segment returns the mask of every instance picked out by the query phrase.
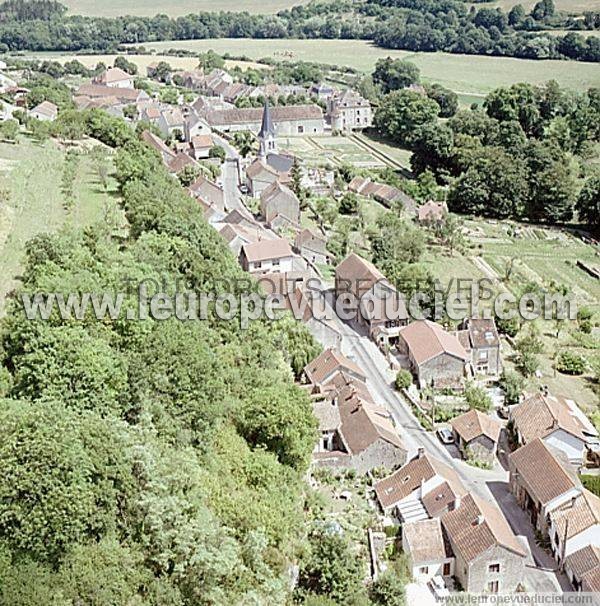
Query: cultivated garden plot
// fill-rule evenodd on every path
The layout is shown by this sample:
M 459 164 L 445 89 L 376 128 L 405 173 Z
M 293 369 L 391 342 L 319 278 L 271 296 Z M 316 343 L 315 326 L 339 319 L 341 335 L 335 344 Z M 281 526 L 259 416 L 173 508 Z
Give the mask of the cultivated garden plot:
M 293 153 L 309 164 L 318 166 L 350 164 L 358 168 L 384 168 L 385 164 L 368 151 L 352 140 L 346 137 L 336 136 L 310 137 L 283 137 L 279 143 L 280 147 Z

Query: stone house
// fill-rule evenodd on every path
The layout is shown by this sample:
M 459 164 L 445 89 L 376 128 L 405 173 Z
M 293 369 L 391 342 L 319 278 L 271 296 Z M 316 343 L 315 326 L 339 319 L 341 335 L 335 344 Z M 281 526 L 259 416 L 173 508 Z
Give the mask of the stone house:
M 266 223 L 270 227 L 275 230 L 288 227 L 300 229 L 300 203 L 294 192 L 286 186 L 276 181 L 261 193 L 260 199 L 260 212 Z
M 326 117 L 330 122 L 332 130 L 345 131 L 361 130 L 372 125 L 372 110 L 370 102 L 364 98 L 357 92 L 350 89 L 334 94 L 328 99 Z
M 564 570 L 572 585 L 576 591 L 600 592 L 600 546 L 597 542 L 595 545 L 589 545 L 578 550 L 567 556 L 565 561 Z
M 563 452 L 575 469 L 580 469 L 585 462 L 588 445 L 598 444 L 598 432 L 574 401 L 561 397 L 556 397 L 546 392 L 539 392 L 525 398 L 522 403 L 512 409 L 510 414 L 516 438 L 520 445 L 526 444 L 538 438 L 542 439 L 548 445 Z
M 554 509 L 550 514 L 550 523 L 548 531 L 552 553 L 560 566 L 564 565 L 565 561 L 570 555 L 587 546 L 593 546 L 600 547 L 600 498 L 588 490 L 584 488 L 579 495 L 574 496 L 567 502 Z
M 551 512 L 570 502 L 573 497 L 578 497 L 583 489 L 575 471 L 561 452 L 554 449 L 546 444 L 540 439 L 536 439 L 521 447 L 509 455 L 510 488 L 521 508 L 527 512 L 534 527 L 543 534 L 548 536 Z
M 178 108 L 171 108 L 162 111 L 156 123 L 163 137 L 167 138 L 175 136 L 179 136 L 183 139 L 185 136 L 185 120 L 182 111 Z
M 366 380 L 366 376 L 360 367 L 354 362 L 345 356 L 337 349 L 331 348 L 324 351 L 304 368 L 303 375 L 304 380 L 312 386 L 312 393 L 327 393 L 331 391 L 330 384 L 338 374 L 342 373 L 348 378 L 364 384 Z M 339 385 L 334 385 L 333 390 L 337 389 Z M 347 385 L 345 380 L 343 386 Z
M 438 517 L 458 505 L 462 496 L 467 492 L 456 471 L 445 463 L 427 454 L 421 449 L 416 457 L 389 476 L 375 483 L 374 490 L 377 501 L 383 512 L 387 515 L 392 514 L 403 523 L 418 521 L 433 517 Z
M 324 133 L 324 124 L 323 113 L 320 107 L 316 105 L 297 105 L 295 106 L 279 106 L 271 108 L 271 113 L 277 136 L 317 135 Z M 250 131 L 257 136 L 261 128 L 263 119 L 263 108 L 254 108 L 242 109 L 236 108 L 223 110 L 209 111 L 206 115 L 206 120 L 211 128 L 224 132 Z
M 314 411 L 318 418 L 322 436 L 313 454 L 313 464 L 317 466 L 327 466 L 351 468 L 360 474 L 365 474 L 376 468 L 393 469 L 404 464 L 407 457 L 407 450 L 395 427 L 392 417 L 386 409 L 375 403 L 365 385 L 360 388 L 351 383 L 336 392 L 331 396 L 328 404 L 315 405 Z M 323 415 L 323 406 L 337 407 L 337 415 L 328 410 L 327 421 Z M 339 420 L 338 426 L 331 426 L 331 419 L 337 419 L 338 414 Z M 324 432 L 326 426 L 328 431 Z
M 193 141 L 194 138 L 198 136 L 211 136 L 211 130 L 206 121 L 199 117 L 197 113 L 192 109 L 184 118 L 183 131 L 185 140 L 189 142 Z
M 429 200 L 418 208 L 416 212 L 416 218 L 419 223 L 423 225 L 439 225 L 444 221 L 448 214 L 448 209 L 445 202 L 436 202 Z
M 255 198 L 259 198 L 263 192 L 273 184 L 279 180 L 279 173 L 274 169 L 270 167 L 261 159 L 257 158 L 246 168 L 246 186 L 250 194 Z
M 113 88 L 124 88 L 133 89 L 134 85 L 135 77 L 132 75 L 119 68 L 111 67 L 106 70 L 97 76 L 92 80 L 93 84 L 96 84 Z
M 155 149 L 160 155 L 164 164 L 169 165 L 174 160 L 177 155 L 177 153 L 170 148 L 162 139 L 153 133 L 147 130 L 142 133 L 141 137 L 144 142 Z
M 58 114 L 58 108 L 55 104 L 47 100 L 42 102 L 35 107 L 30 110 L 29 113 L 30 116 L 37 119 L 41 121 L 53 121 L 57 118 Z
M 488 463 L 492 463 L 496 454 L 502 426 L 499 422 L 488 415 L 476 410 L 471 410 L 451 420 L 451 424 L 454 436 L 461 454 L 466 458 L 471 454 L 476 460 Z
M 458 387 L 462 384 L 470 357 L 456 336 L 446 331 L 437 323 L 427 320 L 417 320 L 399 330 L 398 335 L 397 347 L 400 354 L 406 356 L 408 364 L 420 388 L 429 386 L 440 387 Z
M 209 159 L 211 150 L 214 146 L 212 135 L 208 134 L 203 135 L 196 135 L 192 137 L 189 143 L 189 149 L 188 153 L 196 160 Z
M 188 188 L 189 193 L 195 198 L 199 199 L 216 208 L 223 212 L 225 211 L 225 195 L 222 187 L 211 181 L 201 174 Z
M 295 250 L 305 259 L 312 264 L 327 264 L 330 259 L 330 254 L 325 246 L 327 242 L 325 236 L 309 228 L 304 228 L 297 233 L 295 241 Z
M 407 555 L 412 578 L 419 583 L 425 583 L 435 576 L 440 576 L 447 578 L 454 576 L 454 565 L 455 559 L 448 543 L 444 536 L 439 517 L 406 523 L 402 525 L 402 542 L 403 550 Z
M 249 244 L 243 245 L 239 257 L 242 268 L 246 271 L 252 273 L 275 273 L 279 272 L 286 273 L 294 270 L 298 268 L 294 262 L 294 255 L 288 241 L 282 238 L 263 240 Z
M 467 318 L 461 325 L 457 334 L 458 338 L 465 349 L 471 356 L 471 365 L 475 373 L 485 375 L 497 377 L 502 373 L 502 365 L 500 349 L 501 345 L 500 338 L 495 323 L 494 319 Z
M 523 580 L 526 552 L 513 533 L 504 517 L 498 508 L 471 494 L 467 494 L 461 501 L 458 507 L 442 515 L 441 523 L 455 559 L 454 575 L 460 583 L 464 591 L 471 593 L 499 593 L 508 594 L 516 592 Z
M 408 313 L 406 309 L 404 298 L 375 266 L 355 253 L 350 253 L 335 269 L 335 292 L 339 305 L 344 306 L 348 303 L 348 317 L 344 319 L 350 319 L 367 328 L 370 336 L 383 349 L 396 343 L 401 329 L 408 321 Z

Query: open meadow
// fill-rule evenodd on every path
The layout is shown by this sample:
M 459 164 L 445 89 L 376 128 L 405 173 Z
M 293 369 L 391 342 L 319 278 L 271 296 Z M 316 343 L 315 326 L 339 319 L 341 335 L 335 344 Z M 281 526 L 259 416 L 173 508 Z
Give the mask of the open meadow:
M 69 8 L 70 14 L 75 14 L 89 16 L 117 17 L 125 15 L 146 16 L 153 16 L 157 14 L 166 14 L 173 17 L 204 11 L 224 11 L 258 13 L 270 14 L 297 5 L 304 4 L 309 0 L 163 0 L 159 2 L 155 0 L 105 0 L 101 2 L 94 0 L 64 0 L 63 4 Z
M 553 0 L 557 10 L 572 13 L 579 14 L 585 11 L 594 11 L 600 9 L 600 0 Z M 533 8 L 538 0 L 498 0 L 485 4 L 486 7 L 499 7 L 508 12 L 515 5 L 520 4 L 528 11 Z M 475 8 L 480 8 L 481 4 L 474 4 Z
M 457 92 L 469 95 L 484 94 L 495 88 L 512 84 L 516 82 L 544 83 L 553 78 L 562 86 L 581 91 L 593 86 L 600 86 L 600 70 L 597 64 L 580 62 L 555 60 L 541 61 L 509 58 L 438 53 L 418 53 L 380 48 L 366 41 L 348 40 L 298 40 L 276 39 L 265 40 L 243 39 L 208 39 L 204 40 L 155 42 L 144 45 L 157 51 L 173 48 L 202 52 L 211 49 L 218 53 L 227 53 L 246 56 L 254 60 L 266 57 L 282 59 L 285 53 L 291 54 L 290 59 L 350 66 L 363 72 L 370 72 L 379 58 L 390 56 L 409 60 L 418 66 L 425 81 L 439 82 Z
M 18 144 L 0 143 L 0 317 L 3 313 L 6 294 L 16 287 L 22 265 L 26 242 L 38 234 L 55 232 L 65 226 L 81 226 L 91 224 L 102 219 L 106 212 L 116 212 L 117 183 L 110 178 L 106 193 L 98 182 L 89 158 L 82 154 L 79 163 L 74 185 L 75 206 L 67 211 L 63 205 L 64 196 L 61 190 L 61 177 L 66 154 L 52 141 L 40 146 L 22 137 Z
M 180 57 L 164 55 L 149 55 L 128 55 L 127 59 L 136 65 L 140 74 L 145 76 L 147 66 L 152 63 L 163 61 L 167 62 L 172 68 L 179 70 L 190 70 L 195 69 L 198 65 L 198 59 L 192 56 L 184 57 Z M 115 54 L 63 54 L 56 52 L 25 53 L 28 58 L 44 60 L 53 60 L 63 63 L 76 59 L 89 68 L 94 68 L 100 61 L 108 66 L 113 65 L 115 58 L 119 55 Z M 258 68 L 265 69 L 269 69 L 269 66 L 250 61 L 240 61 L 228 60 L 224 63 L 226 68 L 231 69 L 238 67 L 242 69 Z

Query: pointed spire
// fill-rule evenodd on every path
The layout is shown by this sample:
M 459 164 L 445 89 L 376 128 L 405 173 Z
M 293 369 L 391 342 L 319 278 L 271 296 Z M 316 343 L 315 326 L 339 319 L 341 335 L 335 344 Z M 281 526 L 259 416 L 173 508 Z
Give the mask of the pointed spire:
M 271 115 L 269 104 L 266 98 L 263 112 L 261 129 L 259 133 L 259 137 L 265 139 L 263 138 L 274 137 L 275 135 L 275 130 Z

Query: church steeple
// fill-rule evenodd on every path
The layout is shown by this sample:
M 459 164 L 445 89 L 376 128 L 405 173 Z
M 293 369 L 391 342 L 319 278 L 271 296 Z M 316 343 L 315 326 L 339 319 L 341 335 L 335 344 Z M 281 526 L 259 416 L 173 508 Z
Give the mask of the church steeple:
M 271 115 L 270 107 L 266 99 L 263 112 L 261 128 L 258 135 L 260 146 L 259 157 L 265 158 L 269 153 L 276 153 L 275 127 Z

